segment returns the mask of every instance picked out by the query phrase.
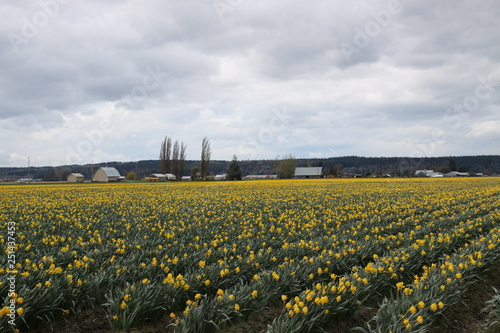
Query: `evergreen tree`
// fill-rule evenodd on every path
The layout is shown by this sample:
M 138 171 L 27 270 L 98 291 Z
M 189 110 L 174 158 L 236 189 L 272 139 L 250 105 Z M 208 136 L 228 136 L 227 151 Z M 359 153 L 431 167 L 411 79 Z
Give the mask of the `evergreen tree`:
M 233 155 L 233 158 L 227 170 L 228 179 L 231 180 L 240 180 L 242 179 L 241 174 L 241 169 L 238 163 L 236 155 Z

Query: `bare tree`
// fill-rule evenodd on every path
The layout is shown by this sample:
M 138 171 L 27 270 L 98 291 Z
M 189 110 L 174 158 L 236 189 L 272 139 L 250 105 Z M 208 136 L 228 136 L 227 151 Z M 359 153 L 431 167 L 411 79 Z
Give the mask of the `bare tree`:
M 172 155 L 172 172 L 177 178 L 179 171 L 179 145 L 178 140 L 176 140 L 173 146 Z
M 285 155 L 282 160 L 278 164 L 276 172 L 277 172 L 278 178 L 282 179 L 293 178 L 296 166 L 297 166 L 297 161 L 294 155 L 288 154 L 290 155 Z
M 171 149 L 172 151 L 171 144 L 171 140 L 172 139 L 168 138 L 166 144 L 166 166 L 167 166 L 165 174 L 166 173 L 170 173 L 171 171 Z
M 169 137 L 165 137 L 161 145 L 160 154 L 160 173 L 161 173 L 165 174 L 170 172 L 171 170 L 171 162 L 170 158 L 171 154 L 171 140 Z
M 210 161 L 211 153 L 210 143 L 207 137 L 204 137 L 202 141 L 201 163 L 200 169 L 202 179 L 206 179 L 206 178 L 208 174 L 208 166 Z
M 182 177 L 184 174 L 185 166 L 186 154 L 186 150 L 187 146 L 182 142 L 181 143 L 180 153 L 179 162 L 179 173 L 178 178 L 182 178 Z

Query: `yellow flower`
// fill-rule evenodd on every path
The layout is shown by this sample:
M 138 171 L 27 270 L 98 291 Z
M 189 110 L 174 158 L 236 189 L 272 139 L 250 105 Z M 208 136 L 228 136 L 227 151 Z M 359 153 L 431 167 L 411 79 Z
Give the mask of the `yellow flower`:
M 24 300 L 22 297 L 20 297 L 16 299 L 16 302 L 20 304 L 22 304 Z
M 306 306 L 302 308 L 302 312 L 305 314 L 308 314 L 308 307 Z
M 430 309 L 433 311 L 437 311 L 438 309 L 438 305 L 436 303 L 432 303 L 434 304 L 431 304 Z
M 202 268 L 204 268 L 206 264 L 206 262 L 202 260 L 200 261 L 199 262 L 199 266 Z
M 425 308 L 425 303 L 422 301 L 421 301 L 418 303 L 418 307 L 421 309 Z
M 218 289 L 217 294 L 217 295 L 221 296 L 224 295 L 224 291 L 222 289 Z
M 173 319 L 176 318 L 176 314 L 173 312 L 171 313 L 170 313 L 169 317 Z
M 443 309 L 444 307 L 444 303 L 443 302 L 439 302 L 438 305 L 439 309 Z
M 51 282 L 50 281 L 46 281 L 45 284 L 46 287 L 50 287 L 51 286 Z
M 114 320 L 118 320 L 118 316 L 115 315 L 111 318 Z
M 123 300 L 120 305 L 120 306 L 121 309 L 125 309 L 127 306 L 125 302 Z
M 206 286 L 209 286 L 211 282 L 211 281 L 207 279 L 204 283 Z
M 424 318 L 422 316 L 418 316 L 416 320 L 418 323 L 422 324 L 424 322 Z
M 457 273 L 456 276 L 457 279 L 461 279 L 462 278 L 462 274 L 461 273 Z
M 396 284 L 397 290 L 402 290 L 404 287 L 404 282 L 399 282 Z
M 411 314 L 415 314 L 417 310 L 416 310 L 415 306 L 411 306 L 409 310 Z
M 234 310 L 236 311 L 240 311 L 240 305 L 239 304 L 235 304 L 234 306 Z
M 131 295 L 130 294 L 126 294 L 124 297 L 124 301 L 128 302 L 129 301 L 131 300 Z
M 254 299 L 257 298 L 258 294 L 258 292 L 259 291 L 255 290 L 251 293 L 251 295 Z
M 19 316 L 20 316 L 24 313 L 24 309 L 22 308 L 18 308 L 16 311 Z
M 285 295 L 283 295 L 282 294 L 281 299 L 283 302 L 287 300 L 289 298 Z

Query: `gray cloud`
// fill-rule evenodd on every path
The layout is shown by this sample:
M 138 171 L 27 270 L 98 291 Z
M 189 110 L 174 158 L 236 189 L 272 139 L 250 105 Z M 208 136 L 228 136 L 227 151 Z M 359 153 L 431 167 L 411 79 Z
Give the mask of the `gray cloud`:
M 432 1 L 382 0 L 371 2 L 318 1 L 314 3 L 295 1 L 252 1 L 228 2 L 223 12 L 212 0 L 154 0 L 139 4 L 133 1 L 81 2 L 57 0 L 6 2 L 0 4 L 4 18 L 0 24 L 0 142 L 0 165 L 15 166 L 29 156 L 34 164 L 63 164 L 80 147 L 79 162 L 86 163 L 90 160 L 157 158 L 160 140 L 167 135 L 188 143 L 188 158 L 198 158 L 201 139 L 206 136 L 212 139 L 213 158 L 229 160 L 234 153 L 251 158 L 270 158 L 288 153 L 306 157 L 341 155 L 407 156 L 424 144 L 433 148 L 423 151 L 424 155 L 495 154 L 496 127 L 500 116 L 500 54 L 498 21 L 500 5 L 492 0 L 475 3 L 468 1 Z M 276 115 L 286 109 L 286 120 L 276 125 Z

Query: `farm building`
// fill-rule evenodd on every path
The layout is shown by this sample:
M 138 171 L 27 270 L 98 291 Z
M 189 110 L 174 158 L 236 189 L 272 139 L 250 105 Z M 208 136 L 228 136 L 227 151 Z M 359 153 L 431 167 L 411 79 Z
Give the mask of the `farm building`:
M 323 175 L 324 176 L 322 167 L 297 167 L 294 174 L 294 178 L 298 179 L 315 178 L 323 178 Z
M 67 176 L 67 181 L 71 183 L 82 182 L 84 182 L 84 176 L 80 173 L 72 173 Z
M 183 176 L 182 179 L 182 181 L 191 181 L 191 179 L 192 181 L 191 176 Z
M 166 174 L 165 175 L 167 180 L 176 180 L 177 178 L 174 174 L 168 173 Z
M 415 176 L 424 177 L 424 176 L 427 177 L 436 178 L 443 177 L 443 173 L 432 171 L 434 170 L 429 170 L 425 169 L 423 170 L 418 170 L 415 172 Z
M 247 175 L 241 178 L 244 180 L 258 180 L 273 179 L 277 179 L 277 175 Z
M 117 170 L 113 167 L 102 167 L 98 170 L 97 170 L 93 177 L 93 181 L 96 182 L 116 182 L 122 179 L 123 178 Z
M 147 177 L 146 178 L 147 181 L 162 181 L 162 182 L 167 180 L 167 176 L 163 174 L 153 174 Z
M 470 176 L 468 172 L 461 172 L 454 171 L 444 174 L 445 177 L 465 177 Z

